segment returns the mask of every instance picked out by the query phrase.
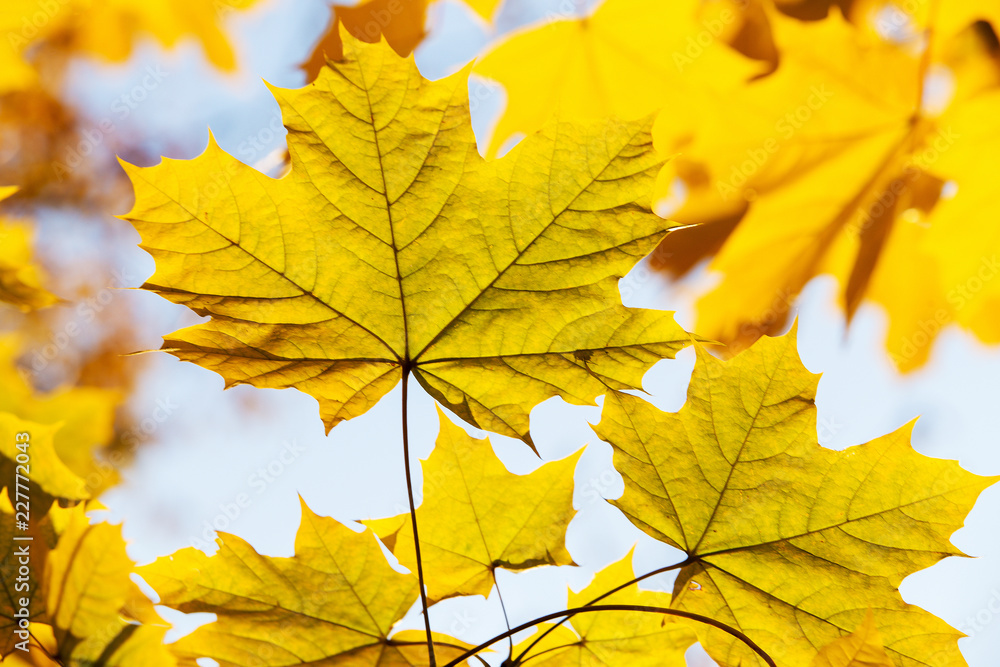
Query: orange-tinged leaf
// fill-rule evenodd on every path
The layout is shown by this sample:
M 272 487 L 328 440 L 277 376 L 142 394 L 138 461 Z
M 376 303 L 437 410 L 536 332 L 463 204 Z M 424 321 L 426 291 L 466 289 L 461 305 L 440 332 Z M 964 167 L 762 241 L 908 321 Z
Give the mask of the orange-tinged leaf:
M 160 595 L 161 603 L 186 612 L 216 613 L 218 619 L 171 645 L 182 665 L 193 665 L 199 657 L 212 658 L 224 667 L 319 665 L 340 664 L 377 667 L 419 666 L 427 664 L 425 636 L 411 631 L 389 636 L 393 625 L 404 616 L 418 597 L 417 576 L 392 570 L 374 536 L 367 530 L 359 534 L 330 518 L 317 516 L 302 502 L 302 520 L 296 539 L 294 558 L 275 558 L 258 555 L 247 543 L 234 535 L 222 534 L 220 551 L 211 557 L 191 547 L 139 569 L 140 574 Z M 460 655 L 464 644 L 440 635 L 434 642 L 439 661 Z
M 213 320 L 170 335 L 164 349 L 221 374 L 229 385 L 243 383 L 272 388 L 296 387 L 317 398 L 327 427 L 365 412 L 398 383 L 405 368 L 439 401 L 475 426 L 530 442 L 528 413 L 536 404 L 555 395 L 575 404 L 590 404 L 608 389 L 639 389 L 646 369 L 691 342 L 667 312 L 622 307 L 617 281 L 654 247 L 669 224 L 651 213 L 648 196 L 661 160 L 652 149 L 648 121 L 575 123 L 556 121 L 501 161 L 486 162 L 478 155 L 470 124 L 464 72 L 432 83 L 421 78 L 411 59 L 400 59 L 386 44 L 368 45 L 349 38 L 349 58 L 323 71 L 315 84 L 300 90 L 274 90 L 285 114 L 292 168 L 281 180 L 268 178 L 228 156 L 213 142 L 202 156 L 190 162 L 167 160 L 149 169 L 125 165 L 137 192 L 135 208 L 128 214 L 158 266 L 146 287 Z
M 686 405 L 677 414 L 665 413 L 627 393 L 608 395 L 597 434 L 614 446 L 614 464 L 625 479 L 625 495 L 613 502 L 644 532 L 686 552 L 692 561 L 679 572 L 672 607 L 711 617 L 745 633 L 784 667 L 808 664 L 823 646 L 859 628 L 870 608 L 889 655 L 897 667 L 958 667 L 965 664 L 955 642 L 962 635 L 932 615 L 904 602 L 896 590 L 903 578 L 946 557 L 961 554 L 949 541 L 982 490 L 997 480 L 963 471 L 956 462 L 931 459 L 914 452 L 909 444 L 910 426 L 839 453 L 816 445 L 815 376 L 807 371 L 796 356 L 794 333 L 781 338 L 765 338 L 727 363 L 700 349 Z M 746 647 L 731 636 L 708 626 L 694 625 L 702 644 L 722 667 L 762 664 Z
M 496 458 L 488 440 L 473 439 L 439 411 L 440 431 L 435 448 L 423 466 L 425 495 L 417 511 L 423 565 L 429 598 L 435 601 L 457 595 L 488 595 L 495 582 L 495 568 L 520 570 L 542 565 L 572 565 L 573 561 L 565 546 L 565 531 L 575 512 L 573 508 L 574 469 L 582 451 L 564 459 L 546 464 L 528 475 L 511 474 Z M 410 514 L 398 517 L 365 522 L 386 542 L 403 565 L 416 572 Z
M 377 43 L 383 37 L 398 55 L 405 57 L 409 55 L 424 38 L 428 0 L 366 0 L 354 6 L 331 5 L 331 23 L 302 67 L 306 73 L 306 81 L 314 81 L 328 60 L 341 61 L 344 57 L 342 28 L 359 40 L 369 43 Z

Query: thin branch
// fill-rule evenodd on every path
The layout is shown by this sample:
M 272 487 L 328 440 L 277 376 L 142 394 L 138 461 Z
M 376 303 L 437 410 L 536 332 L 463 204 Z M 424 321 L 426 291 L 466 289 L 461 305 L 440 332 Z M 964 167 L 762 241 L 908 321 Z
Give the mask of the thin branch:
M 425 588 L 420 544 L 410 463 L 408 429 L 408 387 L 409 367 L 404 364 L 402 376 L 402 422 L 403 452 L 407 491 L 413 536 L 419 588 L 427 640 L 429 667 L 437 667 L 432 633 L 428 610 L 428 603 Z
M 618 586 L 587 602 L 584 606 L 588 607 L 600 601 L 621 590 L 650 577 L 676 569 L 680 569 L 694 561 L 690 557 L 682 562 L 663 567 L 632 579 Z M 530 650 L 549 634 L 568 620 L 568 615 L 559 622 L 546 630 L 518 655 L 514 661 L 517 665 Z
M 740 631 L 712 618 L 688 612 L 663 607 L 636 605 L 596 605 L 573 608 L 545 615 L 535 619 L 494 637 L 467 651 L 457 658 L 448 663 L 443 667 L 456 667 L 463 662 L 494 643 L 523 630 L 528 629 L 542 622 L 565 616 L 570 617 L 578 614 L 605 611 L 630 611 L 650 613 L 658 613 L 680 617 L 710 625 L 725 632 L 738 639 L 762 658 L 769 667 L 777 667 L 773 659 L 753 641 Z
M 505 622 L 507 629 L 510 630 L 510 626 L 509 619 L 496 574 L 496 568 L 494 567 L 491 572 L 497 592 Z M 509 650 L 509 655 L 512 659 L 514 647 L 512 636 L 508 636 L 510 652 Z

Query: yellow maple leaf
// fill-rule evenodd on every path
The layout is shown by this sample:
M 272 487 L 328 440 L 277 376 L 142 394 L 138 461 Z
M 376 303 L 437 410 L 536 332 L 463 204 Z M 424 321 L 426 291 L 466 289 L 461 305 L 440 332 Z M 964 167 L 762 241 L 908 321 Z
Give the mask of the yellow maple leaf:
M 457 595 L 488 595 L 494 583 L 495 568 L 519 570 L 542 565 L 573 565 L 573 561 L 565 546 L 565 531 L 575 512 L 572 504 L 575 466 L 582 451 L 559 461 L 548 463 L 528 475 L 511 474 L 496 457 L 488 439 L 474 439 L 453 423 L 439 410 L 440 430 L 434 450 L 423 465 L 424 485 L 423 499 L 417 511 L 423 567 L 429 598 L 434 601 Z M 397 517 L 366 522 L 387 544 L 403 565 L 416 572 L 415 551 L 409 513 Z
M 61 425 L 45 425 L 25 420 L 9 412 L 0 412 L 0 486 L 7 487 L 8 496 L 17 509 L 30 516 L 30 501 L 35 501 L 35 514 L 46 512 L 53 499 L 77 502 L 90 497 L 85 482 L 64 464 L 58 455 L 54 443 L 55 434 Z M 23 496 L 16 499 L 27 501 L 18 505 L 14 498 L 19 494 Z M 15 472 L 23 477 L 15 481 Z M 38 489 L 44 496 L 31 492 Z
M 861 626 L 854 632 L 844 637 L 837 639 L 821 649 L 811 664 L 811 667 L 895 667 L 893 663 L 885 652 L 880 636 L 874 622 L 874 616 L 870 611 L 866 616 Z
M 665 413 L 629 394 L 608 395 L 597 434 L 614 446 L 614 464 L 625 480 L 625 495 L 613 502 L 642 531 L 689 554 L 675 584 L 673 607 L 713 618 L 745 633 L 784 667 L 807 665 L 824 645 L 858 628 L 869 608 L 895 666 L 957 667 L 965 664 L 955 642 L 962 635 L 931 614 L 904 602 L 896 590 L 903 578 L 946 557 L 961 554 L 949 541 L 982 490 L 997 480 L 964 472 L 956 462 L 932 459 L 914 452 L 908 443 L 911 426 L 839 453 L 816 445 L 815 376 L 803 367 L 796 354 L 794 333 L 781 338 L 765 338 L 727 363 L 700 349 L 686 404 L 678 414 Z M 722 667 L 760 663 L 740 641 L 712 627 L 695 625 L 701 642 Z
M 513 653 L 518 660 L 515 664 L 526 663 L 547 667 L 582 667 L 602 665 L 628 665 L 633 667 L 685 666 L 685 652 L 696 640 L 694 633 L 684 625 L 654 613 L 631 611 L 600 611 L 576 614 L 569 622 L 550 632 L 551 625 L 540 625 L 536 634 L 515 646 Z M 597 572 L 592 582 L 578 593 L 570 591 L 568 608 L 582 607 L 634 578 L 631 550 L 624 558 Z M 652 607 L 670 607 L 671 595 L 667 593 L 639 590 L 637 583 L 602 598 L 598 604 L 634 605 Z
M 193 664 L 198 657 L 212 658 L 224 667 L 240 667 L 344 664 L 387 667 L 427 665 L 427 645 L 423 633 L 408 631 L 390 635 L 391 627 L 406 614 L 418 597 L 417 576 L 392 570 L 370 530 L 358 533 L 330 518 L 315 515 L 303 502 L 301 523 L 296 538 L 294 558 L 275 558 L 258 555 L 249 544 L 234 535 L 222 534 L 220 551 L 211 557 L 191 547 L 140 568 L 139 573 L 160 594 L 162 604 L 187 612 L 210 612 L 218 618 L 170 646 L 183 664 Z M 435 640 L 435 653 L 446 661 L 460 654 L 466 645 L 440 634 Z
M 662 249 L 668 267 L 684 273 L 702 256 L 717 252 L 708 269 L 721 274 L 721 282 L 699 301 L 696 329 L 705 336 L 728 343 L 735 353 L 762 335 L 776 333 L 784 327 L 796 295 L 811 278 L 828 272 L 840 280 L 842 304 L 850 317 L 865 299 L 880 303 L 889 313 L 888 351 L 900 369 L 910 370 L 925 362 L 938 331 L 952 322 L 968 327 L 985 342 L 1000 342 L 1000 327 L 992 314 L 1000 301 L 1000 281 L 991 282 L 999 267 L 993 253 L 1000 245 L 994 226 L 987 224 L 992 189 L 982 162 L 1000 138 L 989 119 L 1000 111 L 1000 95 L 981 86 L 981 64 L 955 65 L 956 92 L 945 112 L 934 109 L 925 93 L 926 59 L 850 24 L 836 12 L 823 21 L 803 23 L 771 11 L 770 19 L 782 54 L 780 68 L 773 74 L 733 91 L 728 104 L 702 108 L 694 131 L 685 117 L 665 108 L 653 133 L 662 150 L 684 150 L 684 158 L 666 167 L 659 189 L 680 179 L 688 188 L 688 200 L 672 217 L 684 223 L 703 223 L 668 237 Z
M 485 162 L 478 154 L 470 125 L 464 72 L 433 83 L 422 79 L 411 60 L 399 59 L 386 44 L 367 45 L 348 38 L 348 58 L 324 70 L 315 83 L 301 90 L 275 90 L 289 129 L 290 174 L 271 180 L 224 153 L 214 142 L 194 161 L 167 160 L 147 169 L 125 164 L 136 191 L 136 207 L 124 217 L 133 222 L 158 268 L 145 287 L 213 319 L 170 335 L 163 346 L 172 354 L 220 373 L 230 385 L 244 383 L 273 388 L 296 387 L 317 398 L 327 428 L 365 412 L 410 372 L 433 397 L 475 426 L 530 442 L 528 413 L 538 403 L 555 395 L 575 404 L 590 404 L 609 388 L 638 389 L 646 369 L 691 341 L 667 312 L 622 307 L 617 281 L 654 247 L 669 224 L 650 212 L 648 194 L 661 162 L 650 146 L 649 122 L 553 123 L 502 161 Z
M 11 304 L 25 311 L 46 307 L 58 303 L 58 298 L 44 289 L 41 284 L 41 273 L 32 260 L 33 255 L 31 233 L 27 226 L 0 219 L 0 302 Z M 10 196 L 16 191 L 17 187 L 0 187 L 0 201 Z M 4 66 L 0 62 L 0 70 Z
M 606 0 L 590 17 L 561 19 L 514 35 L 477 60 L 472 73 L 504 85 L 508 103 L 491 137 L 487 152 L 492 158 L 511 138 L 538 131 L 556 110 L 565 118 L 593 119 L 611 116 L 633 119 L 643 117 L 670 103 L 681 109 L 697 107 L 700 102 L 726 103 L 711 88 L 722 90 L 761 71 L 761 66 L 730 50 L 719 38 L 724 26 L 697 22 L 696 13 L 700 0 L 681 0 L 655 3 L 644 0 Z
M 173 667 L 176 663 L 162 642 L 168 626 L 156 613 L 151 602 L 130 578 L 135 566 L 127 556 L 119 527 L 104 523 L 90 524 L 84 503 L 69 509 L 53 508 L 48 515 L 33 518 L 33 541 L 12 543 L 22 548 L 27 545 L 31 570 L 34 574 L 28 593 L 32 600 L 28 654 L 5 644 L 3 665 L 47 667 L 101 664 L 111 667 Z M 12 582 L 5 579 L 6 599 L 19 595 Z M 14 522 L 5 508 L 0 514 L 4 527 Z M 9 617 L 7 607 L 0 607 L 0 615 L 6 623 Z M 14 635 L 14 641 L 21 641 L 21 637 Z

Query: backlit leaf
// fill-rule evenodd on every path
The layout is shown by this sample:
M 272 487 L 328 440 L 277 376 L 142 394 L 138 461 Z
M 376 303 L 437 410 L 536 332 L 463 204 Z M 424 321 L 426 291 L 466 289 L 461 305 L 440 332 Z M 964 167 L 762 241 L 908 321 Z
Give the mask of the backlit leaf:
M 625 479 L 625 495 L 614 503 L 644 532 L 686 552 L 691 561 L 678 575 L 671 606 L 717 619 L 745 633 L 784 667 L 808 664 L 823 646 L 859 628 L 870 608 L 888 653 L 897 667 L 957 667 L 965 664 L 955 642 L 962 635 L 934 616 L 902 600 L 897 589 L 903 578 L 946 557 L 961 554 L 949 541 L 982 490 L 997 480 L 966 473 L 956 462 L 932 459 L 913 452 L 909 444 L 910 426 L 839 453 L 816 445 L 815 391 L 818 379 L 798 361 L 794 335 L 764 339 L 728 363 L 718 360 L 700 348 L 685 407 L 678 414 L 664 413 L 630 394 L 608 395 L 597 433 L 614 447 L 614 464 Z M 694 625 L 705 648 L 722 667 L 760 663 L 736 638 L 704 625 Z
M 129 215 L 158 266 L 146 287 L 213 320 L 169 335 L 163 349 L 222 374 L 229 385 L 244 383 L 273 388 L 296 387 L 317 398 L 327 427 L 365 412 L 398 383 L 406 368 L 425 390 L 472 425 L 530 442 L 528 412 L 538 403 L 555 395 L 575 404 L 589 404 L 608 389 L 638 389 L 646 369 L 691 341 L 667 312 L 624 308 L 617 281 L 656 245 L 668 225 L 649 210 L 649 191 L 661 162 L 650 144 L 649 122 L 553 123 L 502 161 L 486 162 L 478 155 L 470 124 L 464 72 L 433 83 L 422 79 L 411 60 L 400 59 L 384 44 L 368 45 L 352 40 L 347 60 L 323 71 L 317 82 L 301 90 L 275 90 L 289 129 L 290 173 L 277 181 L 246 167 L 211 143 L 205 153 L 193 161 L 167 160 L 149 169 L 126 165 L 138 197 Z
M 493 586 L 495 568 L 519 570 L 542 565 L 572 565 L 573 561 L 565 546 L 565 531 L 573 515 L 573 473 L 580 454 L 546 464 L 526 476 L 511 474 L 497 459 L 488 440 L 473 439 L 439 411 L 440 431 L 435 448 L 424 464 L 424 497 L 417 511 L 423 565 L 430 599 L 437 600 L 456 595 L 488 595 Z M 402 564 L 412 571 L 416 571 L 410 514 L 366 523 L 386 542 Z
M 140 574 L 160 595 L 161 603 L 188 613 L 205 612 L 217 614 L 217 620 L 180 639 L 172 648 L 182 665 L 193 665 L 200 656 L 214 659 L 223 667 L 273 667 L 339 664 L 378 667 L 428 664 L 424 634 L 409 631 L 390 636 L 393 625 L 405 615 L 418 597 L 417 576 L 393 571 L 370 531 L 358 533 L 330 518 L 317 516 L 302 502 L 302 520 L 296 539 L 294 558 L 276 558 L 259 555 L 245 542 L 234 535 L 222 534 L 220 551 L 211 557 L 191 547 L 140 569 Z M 439 660 L 447 660 L 461 653 L 462 644 L 442 635 L 434 647 Z

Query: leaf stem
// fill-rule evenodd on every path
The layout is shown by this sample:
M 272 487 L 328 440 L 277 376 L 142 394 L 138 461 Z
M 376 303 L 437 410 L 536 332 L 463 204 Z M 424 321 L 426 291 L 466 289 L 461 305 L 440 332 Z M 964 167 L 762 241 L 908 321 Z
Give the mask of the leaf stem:
M 681 562 L 668 566 L 663 567 L 639 576 L 616 587 L 589 601 L 583 606 L 588 607 L 617 592 L 640 581 L 665 572 L 681 568 L 693 562 L 692 558 L 688 558 Z M 549 628 L 538 637 L 514 659 L 514 664 L 519 664 L 530 650 L 549 634 L 568 620 L 570 617 L 567 615 L 558 623 Z
M 735 637 L 760 656 L 769 667 L 776 667 L 774 660 L 754 642 L 741 632 L 719 621 L 703 615 L 662 607 L 638 605 L 613 605 L 596 605 L 572 608 L 539 617 L 498 635 L 469 650 L 448 663 L 443 667 L 456 667 L 469 658 L 498 641 L 545 621 L 565 616 L 570 617 L 577 614 L 604 611 L 631 611 L 651 613 L 658 613 L 680 617 L 710 625 Z
M 428 602 L 425 588 L 420 543 L 410 463 L 408 428 L 408 380 L 410 372 L 409 366 L 404 363 L 402 370 L 402 431 L 404 464 L 407 492 L 413 536 L 419 588 L 427 641 L 429 667 L 437 667 L 436 659 L 433 642 L 433 638 L 428 610 Z

